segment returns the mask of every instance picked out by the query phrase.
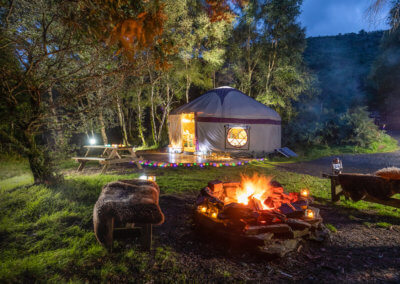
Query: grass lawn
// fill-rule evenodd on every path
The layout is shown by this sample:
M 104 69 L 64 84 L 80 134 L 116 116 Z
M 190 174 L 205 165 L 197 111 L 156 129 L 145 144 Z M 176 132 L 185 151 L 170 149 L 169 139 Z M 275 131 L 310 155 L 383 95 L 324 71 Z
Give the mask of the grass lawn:
M 178 260 L 181 254 L 169 247 L 156 247 L 151 253 L 141 252 L 135 245 L 127 248 L 118 243 L 115 244 L 115 251 L 109 255 L 104 248 L 98 244 L 93 233 L 92 216 L 93 207 L 103 186 L 108 182 L 120 179 L 136 178 L 143 173 L 136 172 L 122 175 L 114 174 L 68 175 L 63 183 L 51 188 L 41 185 L 32 185 L 32 178 L 24 160 L 13 163 L 8 159 L 0 163 L 0 282 L 52 281 L 57 282 L 89 282 L 151 281 L 175 282 L 181 280 L 196 280 L 196 274 L 180 266 Z M 218 178 L 224 180 L 239 180 L 241 173 L 248 174 L 257 173 L 274 176 L 288 191 L 296 191 L 307 186 L 320 204 L 329 203 L 329 181 L 314 177 L 281 171 L 264 162 L 255 162 L 247 166 L 224 168 L 211 168 L 143 169 L 144 172 L 157 175 L 157 182 L 160 186 L 162 194 L 195 194 L 210 180 Z M 366 210 L 382 215 L 400 217 L 400 210 L 363 202 L 356 203 L 343 201 L 337 208 L 354 209 L 355 215 L 358 210 Z M 222 271 L 227 278 L 231 271 Z M 378 226 L 388 226 L 391 224 L 378 224 Z M 213 273 L 220 273 L 217 269 Z
M 399 149 L 398 142 L 395 138 L 391 137 L 390 135 L 384 134 L 380 140 L 371 144 L 367 147 L 351 146 L 352 145 L 340 146 L 331 146 L 325 145 L 315 146 L 311 146 L 304 148 L 295 149 L 295 151 L 298 155 L 298 157 L 289 159 L 282 157 L 275 157 L 272 161 L 281 162 L 295 162 L 308 161 L 316 159 L 323 157 L 332 156 L 336 156 L 344 154 L 363 154 L 382 153 L 393 152 Z

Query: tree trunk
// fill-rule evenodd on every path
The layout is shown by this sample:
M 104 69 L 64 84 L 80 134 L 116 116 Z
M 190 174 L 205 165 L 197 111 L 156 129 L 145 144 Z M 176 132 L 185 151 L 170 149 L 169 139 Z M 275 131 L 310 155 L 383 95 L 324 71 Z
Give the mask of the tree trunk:
M 154 83 L 152 83 L 151 88 L 151 95 L 150 99 L 151 105 L 151 119 L 152 137 L 154 145 L 157 145 L 156 132 L 157 134 L 157 127 L 155 121 L 155 114 L 154 97 Z
M 52 87 L 49 87 L 48 91 L 50 108 L 53 118 L 53 124 L 55 124 L 51 127 L 53 136 L 54 143 L 54 147 L 55 149 L 60 148 L 60 146 L 64 145 L 64 139 L 62 131 L 60 131 L 60 127 L 59 122 L 57 115 L 57 111 L 55 106 L 54 104 L 54 100 L 53 96 Z
M 35 136 L 27 131 L 25 133 L 25 139 L 27 154 L 29 165 L 33 175 L 35 184 L 44 184 L 51 185 L 56 183 L 58 179 L 54 169 L 53 164 L 48 153 L 44 147 L 37 145 L 35 140 Z
M 164 106 L 163 114 L 162 115 L 162 120 L 161 118 L 157 137 L 157 143 L 159 143 L 160 142 L 163 128 L 166 118 L 169 112 L 169 106 L 171 101 L 170 97 L 170 86 L 167 82 L 166 95 L 167 100 L 165 105 Z
M 116 96 L 117 110 L 120 124 L 122 132 L 123 140 L 123 144 L 128 145 L 129 145 L 127 135 L 126 127 L 124 119 L 124 115 L 123 113 L 121 104 L 120 99 L 118 93 Z
M 137 118 L 137 126 L 140 139 L 141 138 L 143 147 L 144 146 L 148 146 L 147 145 L 144 135 L 144 131 L 142 122 L 143 116 L 143 112 L 141 102 L 141 97 L 142 91 L 140 88 L 137 93 L 137 113 L 138 111 Z
M 102 109 L 100 109 L 99 114 L 99 124 L 100 122 L 101 133 L 104 145 L 108 144 L 108 138 L 106 133 L 106 129 L 104 120 L 103 113 Z
M 189 74 L 188 70 L 187 63 L 185 64 L 186 74 L 186 87 L 185 91 L 186 103 L 189 103 L 189 93 L 191 82 L 190 78 L 188 72 Z
M 106 132 L 106 126 L 103 114 L 103 110 L 101 106 L 99 109 L 98 121 L 99 120 L 101 134 L 104 145 L 108 144 L 108 138 Z M 97 93 L 98 93 L 98 99 L 99 103 L 102 101 L 104 93 L 103 88 L 103 81 L 104 80 L 100 79 L 99 86 L 100 86 Z

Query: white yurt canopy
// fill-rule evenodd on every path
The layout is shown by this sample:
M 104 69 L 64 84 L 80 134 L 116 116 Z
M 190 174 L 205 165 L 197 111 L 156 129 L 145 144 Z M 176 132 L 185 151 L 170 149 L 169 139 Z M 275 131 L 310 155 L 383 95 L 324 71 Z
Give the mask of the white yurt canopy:
M 171 114 L 178 114 L 195 112 L 198 117 L 238 118 L 249 119 L 268 119 L 275 120 L 280 123 L 281 119 L 278 113 L 272 109 L 257 101 L 234 88 L 226 86 L 224 86 L 209 91 L 191 102 L 180 107 L 171 112 Z
M 277 112 L 232 87 L 224 86 L 209 91 L 198 98 L 172 111 L 169 117 L 169 128 L 170 148 L 181 149 L 186 152 L 194 151 L 207 152 L 235 152 L 239 151 L 260 152 L 271 152 L 281 147 L 281 118 Z

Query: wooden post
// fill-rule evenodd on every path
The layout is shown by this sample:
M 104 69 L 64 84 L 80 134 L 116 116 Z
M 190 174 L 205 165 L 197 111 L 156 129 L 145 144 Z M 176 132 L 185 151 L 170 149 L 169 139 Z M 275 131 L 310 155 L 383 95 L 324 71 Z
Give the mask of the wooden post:
M 109 165 L 106 160 L 102 168 L 101 173 L 102 174 L 104 174 L 106 171 Z
M 331 176 L 331 200 L 332 202 L 336 202 L 339 201 L 340 197 L 336 195 L 336 184 L 335 177 L 333 176 Z
M 114 222 L 114 218 L 109 218 L 111 219 L 108 219 L 106 224 L 107 230 L 106 240 L 105 244 L 107 248 L 110 252 L 112 252 L 113 246 L 113 240 Z
M 80 162 L 80 164 L 77 170 L 78 172 L 82 171 L 85 166 L 86 162 L 87 161 L 82 160 L 78 161 Z
M 144 224 L 142 225 L 141 234 L 141 245 L 143 250 L 149 251 L 151 250 L 152 240 L 152 224 Z

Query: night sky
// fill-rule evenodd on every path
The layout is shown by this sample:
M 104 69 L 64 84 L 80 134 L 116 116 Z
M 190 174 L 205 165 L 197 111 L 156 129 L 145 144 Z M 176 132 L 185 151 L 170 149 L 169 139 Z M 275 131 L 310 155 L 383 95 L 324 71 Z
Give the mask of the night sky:
M 368 16 L 366 11 L 371 4 L 371 0 L 304 0 L 302 7 L 302 13 L 299 19 L 302 25 L 306 27 L 306 36 L 334 35 L 354 32 L 358 33 L 362 29 L 369 31 L 387 29 L 389 29 L 385 19 L 388 12 L 388 7 L 384 8 L 372 24 L 368 19 Z

